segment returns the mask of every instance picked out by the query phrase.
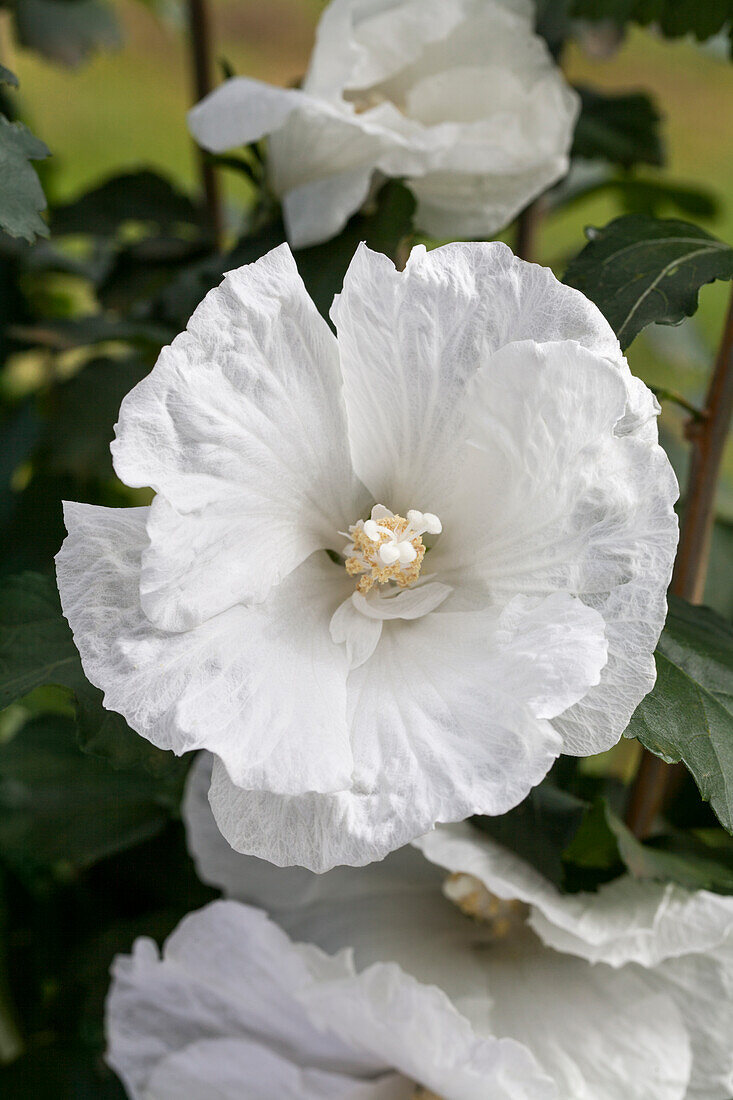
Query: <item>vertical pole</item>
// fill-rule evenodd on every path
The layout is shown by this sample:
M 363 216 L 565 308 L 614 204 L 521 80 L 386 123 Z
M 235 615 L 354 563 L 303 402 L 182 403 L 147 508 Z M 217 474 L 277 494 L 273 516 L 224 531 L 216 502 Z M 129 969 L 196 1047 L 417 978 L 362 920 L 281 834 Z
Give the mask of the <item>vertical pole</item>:
M 213 88 L 211 65 L 211 50 L 212 42 L 210 13 L 207 4 L 207 0 L 188 0 L 189 26 L 189 34 L 194 102 L 200 102 Z M 217 248 L 221 248 L 223 235 L 223 216 L 220 189 L 216 171 L 203 150 L 197 149 L 199 167 L 208 225 Z
M 702 418 L 688 421 L 687 434 L 692 450 L 679 547 L 670 591 L 692 603 L 702 603 L 714 522 L 715 494 L 726 441 L 733 413 L 733 298 L 732 294 Z M 676 766 L 671 766 L 645 749 L 630 796 L 626 822 L 635 835 L 642 838 L 648 834 L 657 815 L 662 809 Z

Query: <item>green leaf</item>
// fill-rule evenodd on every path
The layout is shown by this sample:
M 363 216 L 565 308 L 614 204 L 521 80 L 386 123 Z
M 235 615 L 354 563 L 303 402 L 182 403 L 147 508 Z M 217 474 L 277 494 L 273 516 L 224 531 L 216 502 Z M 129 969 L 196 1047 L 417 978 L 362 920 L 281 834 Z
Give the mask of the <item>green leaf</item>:
M 11 71 L 2 65 L 0 63 L 0 85 L 4 85 L 17 88 L 19 84 L 17 76 Z
M 68 474 L 81 478 L 111 478 L 113 474 L 110 446 L 122 399 L 150 370 L 150 365 L 135 356 L 123 358 L 103 357 L 92 359 L 74 376 L 53 388 L 48 398 L 48 417 L 40 445 L 44 468 L 53 474 Z
M 587 809 L 587 803 L 545 781 L 533 789 L 524 801 L 514 809 L 503 815 L 495 817 L 474 816 L 471 820 L 472 824 L 527 861 L 558 887 L 562 887 L 565 875 L 563 854 L 581 824 Z
M 112 1071 L 106 1067 L 100 1053 L 80 1043 L 58 1042 L 31 1051 L 11 1066 L 3 1068 L 3 1100 L 29 1100 L 32 1096 L 36 1100 L 125 1100 L 126 1093 Z
M 589 872 L 600 871 L 599 882 L 608 877 L 604 872 L 616 873 L 625 870 L 636 879 L 664 882 L 673 882 L 692 890 L 704 889 L 727 895 L 733 893 L 733 849 L 718 850 L 689 834 L 675 834 L 646 843 L 637 840 L 628 828 L 610 809 L 605 799 L 599 798 L 589 808 L 577 833 L 562 855 L 566 864 Z M 581 889 L 589 887 L 582 877 L 576 880 Z
M 167 823 L 171 808 L 164 799 L 160 784 L 142 771 L 112 771 L 106 761 L 82 753 L 77 742 L 75 721 L 60 715 L 48 714 L 32 719 L 5 744 L 0 745 L 0 856 L 29 882 L 49 876 L 67 878 L 115 852 L 126 849 L 156 834 Z
M 733 3 L 728 0 L 659 0 L 571 0 L 571 15 L 580 18 L 597 19 L 611 19 L 620 24 L 632 21 L 643 25 L 656 24 L 665 35 L 672 37 L 693 34 L 700 40 L 704 40 L 721 31 L 733 18 Z
M 590 159 L 603 159 L 627 169 L 636 164 L 664 165 L 665 155 L 659 128 L 660 116 L 650 97 L 646 93 L 605 94 L 584 86 L 577 86 L 581 99 L 581 111 L 576 127 L 572 151 L 572 156 Z
M 154 746 L 129 728 L 122 716 L 103 707 L 101 693 L 86 680 L 70 629 L 62 614 L 55 584 L 52 578 L 40 574 L 26 573 L 4 578 L 0 583 L 0 709 L 39 687 L 50 683 L 71 690 L 76 700 L 79 728 L 79 741 L 83 750 L 107 758 L 117 768 L 143 767 L 152 774 L 174 778 L 185 772 L 188 763 Z
M 163 176 L 153 170 L 141 170 L 112 176 L 71 202 L 52 210 L 51 225 L 55 236 L 69 234 L 86 234 L 113 237 L 124 224 L 131 222 L 156 225 L 161 230 L 171 229 L 177 224 L 196 225 L 200 219 L 192 201 Z
M 121 45 L 121 34 L 113 11 L 109 5 L 99 0 L 71 0 L 61 3 L 56 0 L 15 0 L 15 13 L 16 33 L 20 44 L 39 53 L 48 60 L 74 68 L 86 61 L 90 55 L 102 48 L 115 48 Z
M 48 236 L 48 227 L 40 216 L 40 212 L 46 208 L 46 201 L 38 177 L 29 162 L 49 156 L 49 151 L 43 142 L 38 139 L 20 122 L 11 123 L 0 113 L 0 228 L 15 237 L 22 237 L 31 242 L 37 236 Z
M 623 348 L 627 348 L 641 329 L 652 323 L 676 324 L 696 311 L 700 286 L 718 279 L 733 278 L 733 248 L 692 224 L 676 220 L 660 220 L 637 214 L 618 217 L 602 229 L 587 229 L 589 243 L 568 267 L 563 281 L 577 288 L 598 305 L 615 331 Z
M 339 236 L 323 244 L 295 252 L 296 262 L 310 294 L 322 314 L 327 317 L 334 297 L 341 289 L 345 273 L 359 243 L 363 241 L 373 250 L 380 251 L 396 261 L 400 243 L 412 232 L 415 200 L 411 193 L 398 181 L 393 180 L 384 185 L 377 196 L 373 211 L 354 216 Z
M 650 751 L 669 763 L 684 762 L 697 784 L 703 799 L 708 801 L 723 826 L 733 833 L 733 626 L 710 609 L 691 605 L 672 596 L 667 622 L 656 651 L 657 683 L 634 713 L 625 735 L 636 738 Z

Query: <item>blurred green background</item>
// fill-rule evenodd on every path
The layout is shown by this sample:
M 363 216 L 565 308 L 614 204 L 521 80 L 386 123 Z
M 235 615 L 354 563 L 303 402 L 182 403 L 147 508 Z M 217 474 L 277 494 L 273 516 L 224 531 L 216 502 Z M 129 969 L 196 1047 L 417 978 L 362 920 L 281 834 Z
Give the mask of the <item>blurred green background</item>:
M 53 66 L 13 44 L 7 24 L 0 24 L 0 55 L 20 77 L 22 110 L 28 121 L 54 152 L 43 168 L 45 187 L 52 201 L 68 200 L 115 170 L 151 165 L 191 189 L 196 188 L 196 161 L 185 126 L 185 112 L 192 99 L 190 66 L 183 24 L 184 5 L 165 0 L 154 8 L 135 0 L 116 0 L 122 36 L 118 47 L 101 51 L 77 69 Z M 640 179 L 658 178 L 708 189 L 718 202 L 716 215 L 694 219 L 727 241 L 733 240 L 733 71 L 722 47 L 664 40 L 645 30 L 632 29 L 616 54 L 603 60 L 589 55 L 572 43 L 564 60 L 569 79 L 612 91 L 645 90 L 653 94 L 663 117 L 668 160 L 666 169 L 643 168 L 634 174 Z M 213 0 L 214 56 L 237 72 L 281 84 L 295 83 L 305 71 L 318 15 L 324 4 L 318 0 Z M 652 384 L 678 389 L 697 404 L 702 400 L 710 364 L 726 308 L 728 287 L 720 283 L 702 289 L 699 313 L 679 329 L 656 328 L 642 335 L 628 353 L 632 368 Z M 618 197 L 608 194 L 588 197 L 544 219 L 538 238 L 536 259 L 562 272 L 568 259 L 582 248 L 584 225 L 603 225 L 623 210 Z M 671 406 L 664 411 L 665 439 L 681 472 L 684 467 L 680 413 Z M 720 494 L 721 517 L 733 522 L 733 450 L 729 447 Z M 234 226 L 245 193 L 239 180 L 226 175 L 224 184 Z

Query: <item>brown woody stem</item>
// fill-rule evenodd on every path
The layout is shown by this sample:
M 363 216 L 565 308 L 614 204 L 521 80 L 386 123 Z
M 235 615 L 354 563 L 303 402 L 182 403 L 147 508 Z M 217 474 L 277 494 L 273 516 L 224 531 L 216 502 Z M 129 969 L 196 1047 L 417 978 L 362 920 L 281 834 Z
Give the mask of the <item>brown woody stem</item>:
M 720 345 L 702 416 L 694 417 L 687 423 L 687 436 L 691 444 L 691 457 L 678 552 L 670 591 L 692 603 L 702 603 L 714 522 L 714 511 L 716 488 L 733 409 L 733 298 L 732 294 Z M 667 794 L 679 773 L 679 765 L 670 766 L 645 749 L 631 793 L 625 821 L 636 836 L 642 838 L 648 835 L 657 816 L 663 808 Z
M 194 102 L 199 102 L 213 89 L 211 58 L 211 22 L 206 0 L 188 0 L 189 36 L 191 51 Z M 209 228 L 217 248 L 221 248 L 223 233 L 223 219 L 221 198 L 218 179 L 215 167 L 202 149 L 197 150 L 200 176 Z
M 522 259 L 535 262 L 537 250 L 537 235 L 543 212 L 542 199 L 536 199 L 525 208 L 519 215 L 517 220 L 515 253 Z

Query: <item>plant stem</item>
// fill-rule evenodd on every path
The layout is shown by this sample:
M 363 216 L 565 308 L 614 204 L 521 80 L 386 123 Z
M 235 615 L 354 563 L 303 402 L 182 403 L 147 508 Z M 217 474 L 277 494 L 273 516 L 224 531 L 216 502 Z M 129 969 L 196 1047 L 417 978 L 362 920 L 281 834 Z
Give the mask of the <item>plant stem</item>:
M 732 294 L 719 349 L 702 416 L 692 418 L 687 425 L 687 435 L 692 447 L 679 547 L 672 579 L 671 592 L 693 603 L 702 603 L 714 522 L 715 493 L 726 441 L 733 413 L 733 298 Z M 630 796 L 626 822 L 638 838 L 647 836 L 656 817 L 663 807 L 668 790 L 679 772 L 680 765 L 669 765 L 645 749 Z
M 677 391 L 662 387 L 650 385 L 649 388 L 660 401 L 667 401 L 675 404 L 687 411 L 695 422 L 707 418 L 707 412 L 698 408 Z
M 536 199 L 525 208 L 519 215 L 517 221 L 516 243 L 515 248 L 516 255 L 522 259 L 529 261 L 534 261 L 536 256 L 537 234 L 543 212 L 542 199 Z
M 213 89 L 211 62 L 211 22 L 206 0 L 188 0 L 189 37 L 191 52 L 194 102 L 199 102 Z M 217 248 L 221 248 L 223 232 L 223 219 L 221 199 L 216 169 L 203 150 L 197 149 L 199 168 L 209 228 Z

